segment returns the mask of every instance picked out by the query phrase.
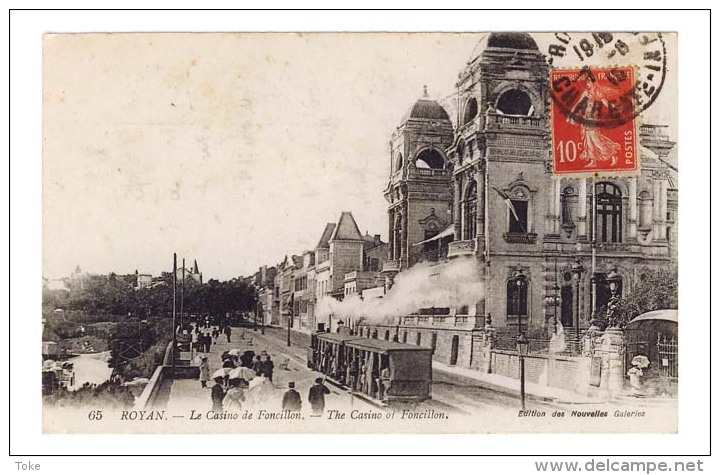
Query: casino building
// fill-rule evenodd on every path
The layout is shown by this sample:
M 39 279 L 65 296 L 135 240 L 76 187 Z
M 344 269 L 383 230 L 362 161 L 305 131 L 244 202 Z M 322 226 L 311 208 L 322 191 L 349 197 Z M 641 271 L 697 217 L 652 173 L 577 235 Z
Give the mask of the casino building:
M 567 337 L 587 329 L 594 314 L 603 311 L 613 291 L 620 295 L 628 293 L 647 269 L 675 265 L 677 257 L 677 206 L 676 171 L 669 157 L 674 147 L 662 125 L 640 124 L 637 140 L 641 160 L 638 175 L 603 178 L 558 178 L 553 175 L 547 62 L 530 34 L 496 33 L 487 36 L 480 53 L 469 61 L 457 78 L 455 102 L 446 108 L 424 94 L 408 111 L 390 139 L 389 179 L 383 193 L 388 203 L 389 253 L 382 269 L 390 286 L 397 275 L 426 260 L 444 266 L 459 258 L 476 259 L 485 295 L 474 307 L 418 309 L 417 314 L 398 317 L 398 321 L 366 327 L 365 332 L 435 348 L 435 359 L 453 365 L 474 366 L 474 351 L 482 328 L 491 321 L 500 338 L 514 336 L 521 330 L 532 338 L 548 338 L 562 325 Z

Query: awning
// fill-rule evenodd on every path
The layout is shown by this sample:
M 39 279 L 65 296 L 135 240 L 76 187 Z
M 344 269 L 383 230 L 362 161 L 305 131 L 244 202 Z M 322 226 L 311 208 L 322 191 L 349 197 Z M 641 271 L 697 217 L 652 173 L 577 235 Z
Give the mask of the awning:
M 678 321 L 678 309 L 666 309 L 664 310 L 658 310 L 644 313 L 634 318 L 630 323 L 638 322 L 646 320 L 660 320 L 671 321 L 677 323 Z
M 450 224 L 448 227 L 436 235 L 428 239 L 419 242 L 414 244 L 415 246 L 434 241 L 439 240 L 445 237 L 454 235 L 454 224 Z
M 645 332 L 656 332 L 676 334 L 678 322 L 678 311 L 675 309 L 667 309 L 648 312 L 642 314 L 636 317 L 627 324 L 626 330 L 630 331 Z

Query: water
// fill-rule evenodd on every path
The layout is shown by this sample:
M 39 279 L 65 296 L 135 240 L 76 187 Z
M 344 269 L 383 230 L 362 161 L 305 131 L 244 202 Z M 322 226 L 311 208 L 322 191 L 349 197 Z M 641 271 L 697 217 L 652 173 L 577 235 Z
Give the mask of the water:
M 83 384 L 88 383 L 99 385 L 108 380 L 112 373 L 112 368 L 108 367 L 108 361 L 110 357 L 110 351 L 105 352 L 80 355 L 69 359 L 68 362 L 72 363 L 75 376 L 74 385 L 68 388 L 74 390 L 80 388 Z

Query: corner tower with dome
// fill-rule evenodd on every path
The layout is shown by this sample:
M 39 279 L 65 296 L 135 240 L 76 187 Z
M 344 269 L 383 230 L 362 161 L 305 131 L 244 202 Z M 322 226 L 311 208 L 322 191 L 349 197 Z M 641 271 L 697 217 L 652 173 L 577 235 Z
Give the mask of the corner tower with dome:
M 396 272 L 418 263 L 427 248 L 417 244 L 439 233 L 451 223 L 452 197 L 450 183 L 452 175 L 452 166 L 445 152 L 453 144 L 453 125 L 447 112 L 437 101 L 429 99 L 426 88 L 422 97 L 412 106 L 391 138 L 390 145 L 391 164 L 388 184 L 383 193 L 388 202 L 389 262 L 385 271 Z

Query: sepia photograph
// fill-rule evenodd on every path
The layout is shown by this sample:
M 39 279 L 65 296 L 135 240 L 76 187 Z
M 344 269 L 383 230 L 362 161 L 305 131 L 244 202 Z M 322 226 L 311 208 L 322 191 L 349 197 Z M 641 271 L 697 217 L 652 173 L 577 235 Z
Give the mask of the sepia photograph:
M 677 433 L 678 424 L 678 227 L 677 36 L 671 32 L 503 32 L 451 33 L 47 33 L 42 40 L 42 432 L 57 433 Z

